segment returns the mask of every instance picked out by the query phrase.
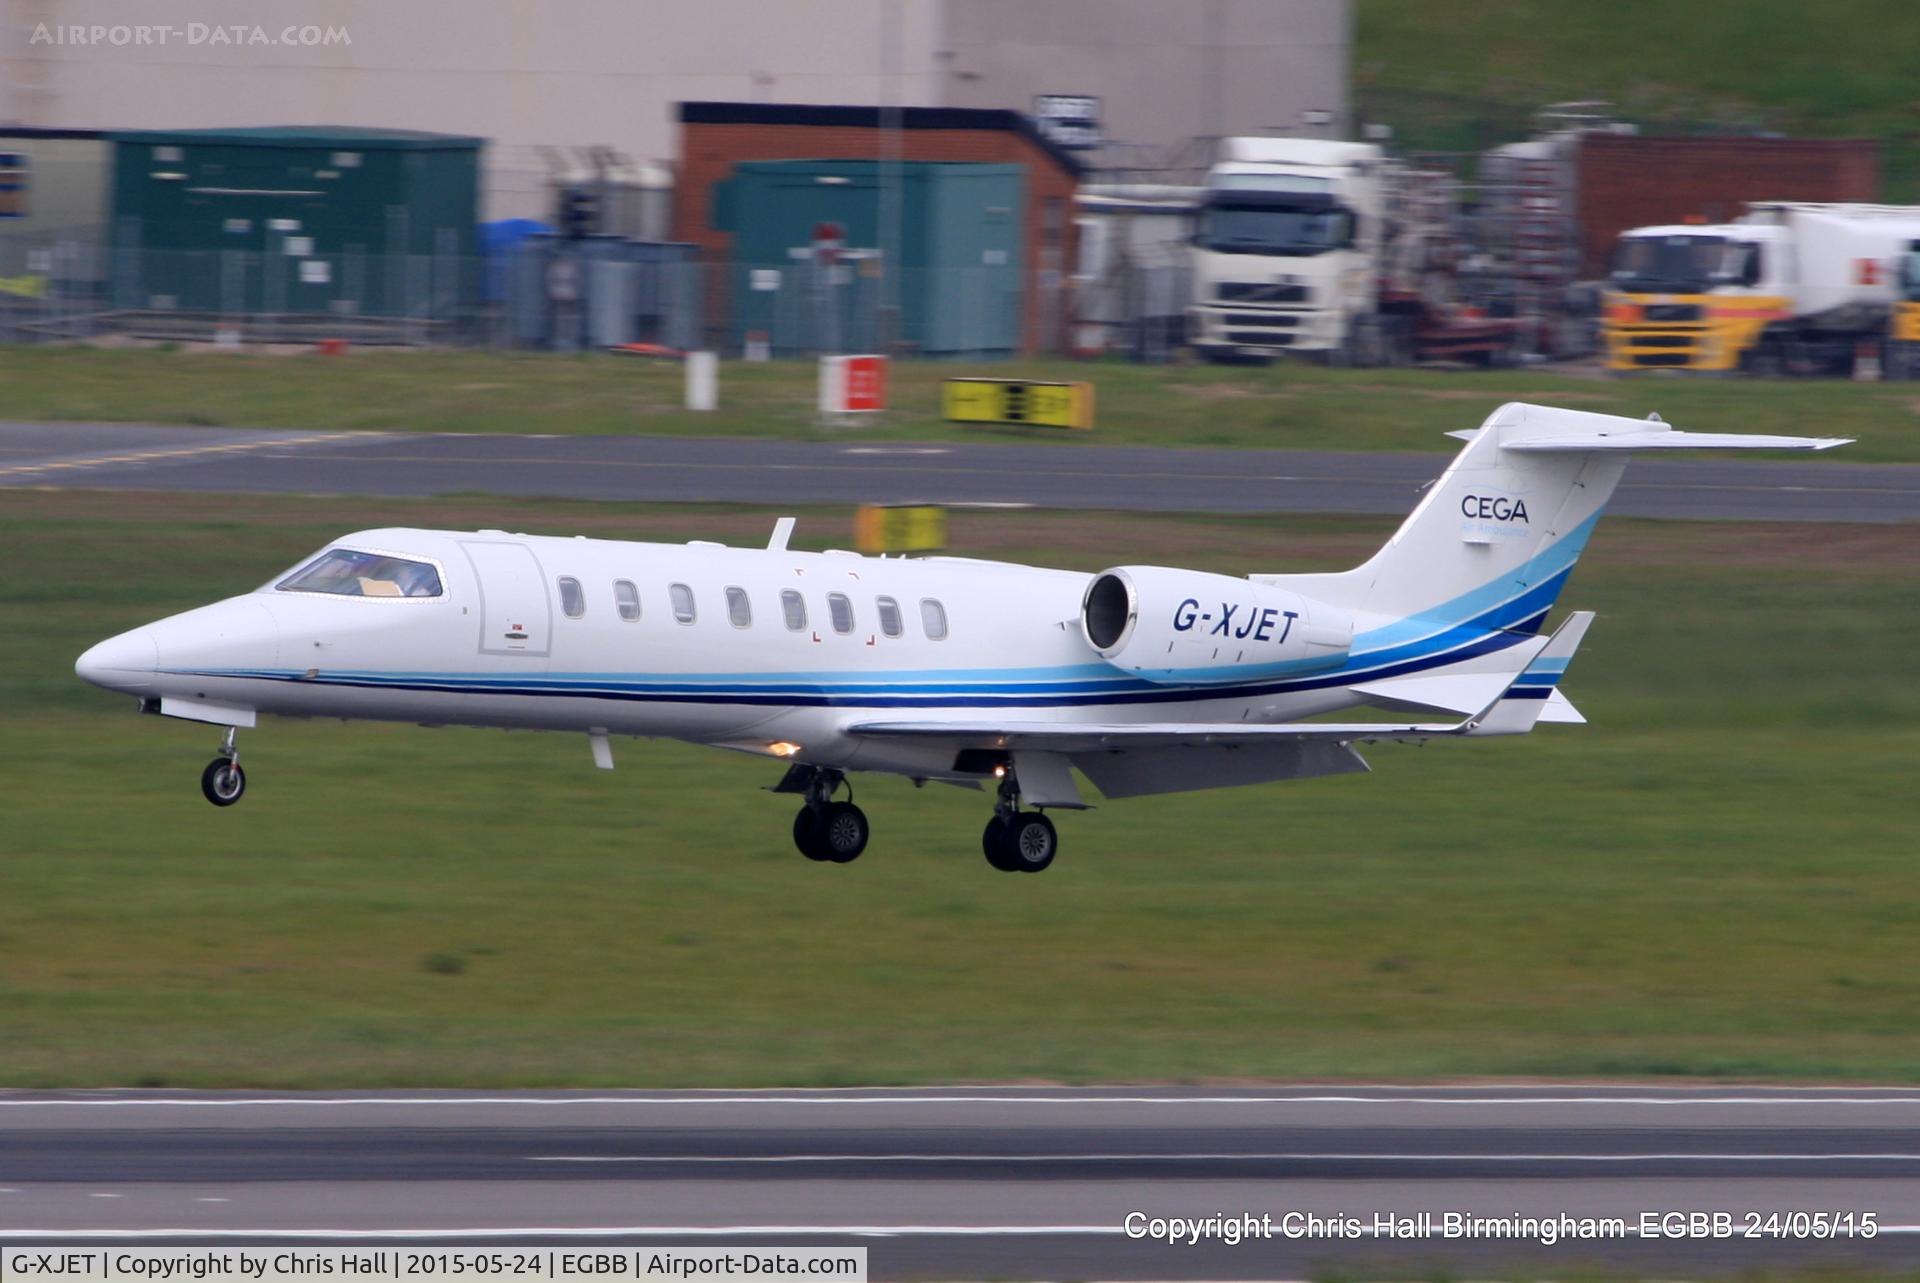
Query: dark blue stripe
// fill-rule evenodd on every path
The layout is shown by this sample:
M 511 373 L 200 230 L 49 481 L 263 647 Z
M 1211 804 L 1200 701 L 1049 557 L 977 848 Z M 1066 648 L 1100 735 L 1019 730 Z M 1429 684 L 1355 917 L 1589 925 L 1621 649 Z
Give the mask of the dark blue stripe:
M 244 676 L 333 687 L 461 694 L 542 695 L 627 702 L 788 707 L 919 708 L 1107 706 L 1252 698 L 1348 686 L 1357 680 L 1373 681 L 1425 671 L 1506 649 L 1537 634 L 1572 569 L 1571 565 L 1514 598 L 1489 609 L 1476 619 L 1411 642 L 1350 658 L 1341 668 L 1315 677 L 1201 686 L 1161 686 L 1130 678 L 1046 685 L 1039 690 L 1010 686 L 939 694 L 879 693 L 896 687 L 848 692 L 840 682 L 840 694 L 798 682 L 712 691 L 658 683 L 605 687 L 559 685 L 564 679 L 458 679 L 450 681 L 335 677 L 298 677 L 272 672 L 201 672 L 205 676 Z M 1515 697 L 1546 698 L 1544 689 L 1537 694 L 1514 693 Z

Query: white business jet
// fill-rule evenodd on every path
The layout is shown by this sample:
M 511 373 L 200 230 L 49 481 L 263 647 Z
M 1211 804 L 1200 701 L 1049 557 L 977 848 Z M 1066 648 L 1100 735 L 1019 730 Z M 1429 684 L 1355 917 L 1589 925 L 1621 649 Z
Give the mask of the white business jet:
M 1526 733 L 1539 721 L 1584 721 L 1557 686 L 1592 617 L 1574 612 L 1550 636 L 1541 629 L 1633 451 L 1668 449 L 1826 449 L 1846 440 L 1679 432 L 1663 422 L 1509 403 L 1463 437 L 1468 443 L 1395 534 L 1367 563 L 1345 573 L 1228 576 L 1139 564 L 1089 574 L 951 557 L 880 558 L 789 550 L 792 518 L 782 518 L 764 549 L 405 529 L 350 534 L 253 592 L 165 619 L 97 644 L 76 662 L 84 680 L 139 697 L 141 710 L 227 728 L 201 787 L 214 805 L 232 805 L 246 788 L 234 737 L 264 713 L 584 732 L 597 766 L 612 768 L 611 736 L 668 737 L 765 756 L 788 767 L 774 790 L 803 796 L 793 839 L 809 859 L 847 863 L 867 846 L 868 819 L 841 791 L 851 771 L 880 772 L 996 790 L 982 846 L 994 869 L 1037 872 L 1053 862 L 1058 838 L 1046 810 L 1084 808 L 1074 768 L 1110 799 L 1368 770 L 1355 744 Z M 1456 719 L 1412 722 L 1308 720 L 1362 707 Z

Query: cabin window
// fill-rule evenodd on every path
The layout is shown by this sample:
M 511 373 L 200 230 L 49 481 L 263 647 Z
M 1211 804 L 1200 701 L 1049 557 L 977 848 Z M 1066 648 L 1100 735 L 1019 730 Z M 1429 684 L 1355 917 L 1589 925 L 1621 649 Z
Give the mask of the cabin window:
M 876 606 L 881 633 L 890 638 L 901 637 L 902 629 L 901 615 L 897 602 L 892 597 L 882 596 L 876 599 Z
M 846 634 L 852 632 L 854 625 L 853 611 L 850 600 L 844 593 L 830 593 L 827 598 L 833 628 L 836 633 Z
M 799 591 L 788 589 L 781 592 L 781 603 L 786 627 L 793 631 L 804 631 L 807 627 L 807 612 L 804 599 Z
M 727 587 L 726 596 L 729 618 L 734 628 L 749 628 L 752 621 L 750 600 L 745 590 L 738 587 Z
M 574 619 L 582 618 L 585 612 L 585 599 L 583 590 L 579 581 L 571 577 L 561 577 L 558 581 L 562 609 L 567 618 Z
M 670 584 L 670 598 L 674 619 L 683 624 L 692 624 L 696 616 L 694 595 L 690 587 L 683 583 Z
M 948 624 L 947 617 L 943 604 L 935 599 L 922 599 L 920 605 L 923 630 L 929 640 L 944 640 L 948 634 Z
M 275 586 L 281 591 L 316 593 L 358 597 L 433 598 L 444 594 L 437 569 L 431 563 L 343 548 L 332 548 Z
M 616 580 L 613 585 L 614 595 L 619 615 L 626 622 L 637 622 L 641 616 L 641 605 L 636 586 L 629 580 Z
M 28 215 L 29 169 L 29 158 L 25 153 L 11 152 L 0 152 L 0 219 L 24 218 Z

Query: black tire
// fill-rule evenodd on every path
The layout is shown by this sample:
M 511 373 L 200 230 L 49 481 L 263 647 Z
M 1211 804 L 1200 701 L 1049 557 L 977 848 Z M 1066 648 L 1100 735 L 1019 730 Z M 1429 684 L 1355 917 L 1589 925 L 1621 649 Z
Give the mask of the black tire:
M 202 773 L 201 786 L 203 794 L 211 804 L 221 807 L 231 806 L 244 796 L 246 785 L 245 773 L 236 761 L 223 757 L 212 760 Z
M 1034 873 L 1043 871 L 1051 865 L 1057 853 L 1058 845 L 1057 834 L 1051 822 L 1043 813 L 1017 813 L 1007 822 L 1000 844 L 1002 866 L 1011 871 Z
M 1001 847 L 1006 827 L 1006 821 L 996 813 L 986 824 L 982 837 L 983 854 L 991 866 L 1000 871 L 1008 872 L 1015 871 L 1003 862 Z
M 793 837 L 796 848 L 809 860 L 819 862 L 827 861 L 830 857 L 820 849 L 816 841 L 819 816 L 813 807 L 803 807 L 796 815 L 793 828 Z
M 865 814 L 852 802 L 831 802 L 821 809 L 814 833 L 814 846 L 821 854 L 817 858 L 843 864 L 855 860 L 864 851 L 871 833 Z

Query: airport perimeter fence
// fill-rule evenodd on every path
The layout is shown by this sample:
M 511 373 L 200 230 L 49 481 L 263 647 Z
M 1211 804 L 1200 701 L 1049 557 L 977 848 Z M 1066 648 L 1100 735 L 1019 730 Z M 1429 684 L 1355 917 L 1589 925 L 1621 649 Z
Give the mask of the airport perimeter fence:
M 1176 357 L 1189 278 L 1183 266 L 1156 262 L 1082 281 L 1005 262 L 900 271 L 891 281 L 875 262 L 854 257 L 825 263 L 802 253 L 777 264 L 695 259 L 689 247 L 609 239 L 574 242 L 544 237 L 503 255 L 369 253 L 354 249 L 328 254 L 245 249 L 165 250 L 114 247 L 98 237 L 0 238 L 0 343 L 21 344 L 130 340 L 227 346 L 347 344 L 523 350 L 712 349 L 731 357 L 801 358 L 829 353 L 888 352 L 900 357 L 991 359 L 1028 352 L 1110 352 L 1149 362 Z
M 703 337 L 704 275 L 698 264 L 663 257 L 526 253 L 491 258 L 454 252 L 375 254 L 352 248 L 330 254 L 234 249 L 176 251 L 113 247 L 88 239 L 22 240 L 0 240 L 0 341 L 14 343 L 68 342 L 120 338 L 229 345 L 341 342 L 370 345 L 576 349 L 646 342 L 680 349 L 697 346 Z

